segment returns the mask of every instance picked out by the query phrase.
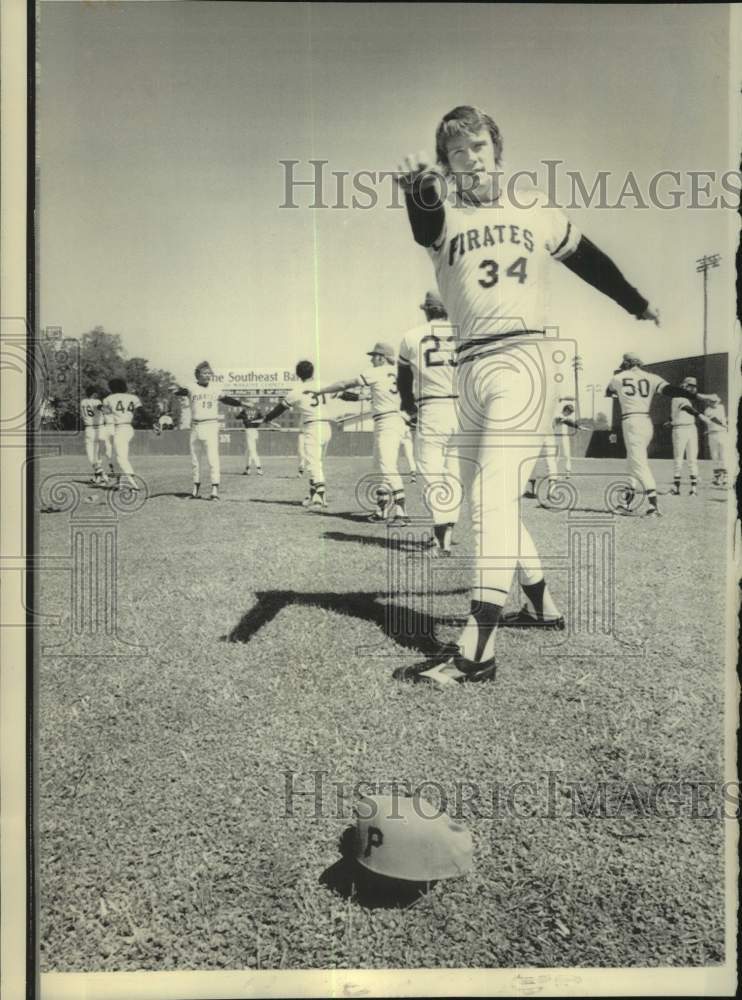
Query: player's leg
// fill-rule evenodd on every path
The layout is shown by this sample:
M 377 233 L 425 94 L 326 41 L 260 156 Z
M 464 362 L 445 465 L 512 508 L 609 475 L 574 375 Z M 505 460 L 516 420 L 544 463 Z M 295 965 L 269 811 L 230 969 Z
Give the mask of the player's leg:
M 257 474 L 262 477 L 263 473 L 262 463 L 258 452 L 259 432 L 257 428 L 251 428 L 252 432 L 251 439 L 252 443 L 253 457 L 256 467 Z
M 199 424 L 193 424 L 190 433 L 189 444 L 192 468 L 192 478 L 193 484 L 191 497 L 194 499 L 199 498 L 201 482 L 200 463 L 201 441 L 198 430 Z
M 558 478 L 558 463 L 559 443 L 556 435 L 550 435 L 547 439 L 544 444 L 542 455 L 546 466 L 547 486 L 547 499 L 551 491 L 552 487 Z
M 210 422 L 203 425 L 205 430 L 204 441 L 211 485 L 211 491 L 210 500 L 219 500 L 220 468 L 219 437 L 220 429 L 218 422 Z
M 106 460 L 108 464 L 109 474 L 112 478 L 116 475 L 113 462 L 113 445 L 114 429 L 112 424 L 104 425 L 104 429 L 102 437 Z
M 495 676 L 494 646 L 496 633 L 510 589 L 516 567 L 522 567 L 521 585 L 533 614 L 526 610 L 510 617 L 508 624 L 554 627 L 562 618 L 548 590 L 535 546 L 520 517 L 520 500 L 524 476 L 530 475 L 542 449 L 543 435 L 549 431 L 549 420 L 543 421 L 530 440 L 509 438 L 501 431 L 495 436 L 488 428 L 501 428 L 532 399 L 531 374 L 520 365 L 489 366 L 477 372 L 475 362 L 463 366 L 457 378 L 461 398 L 459 408 L 461 425 L 460 454 L 476 543 L 476 573 L 471 595 L 471 610 L 459 640 L 460 655 L 421 673 L 420 678 L 446 686 L 464 680 L 486 680 Z M 538 351 L 538 345 L 528 346 L 528 350 Z M 550 385 L 551 380 L 545 377 L 544 384 Z
M 685 443 L 683 439 L 683 427 L 673 427 L 672 432 L 673 462 L 673 486 L 671 491 L 672 495 L 680 495 L 680 488 L 685 447 Z
M 377 436 L 378 444 L 377 451 L 379 471 L 388 492 L 389 516 L 405 520 L 407 519 L 403 481 L 398 468 L 398 462 L 401 440 L 405 430 L 405 426 L 401 416 L 394 416 L 383 418 L 377 425 Z
M 659 512 L 657 499 L 656 482 L 650 467 L 648 459 L 648 450 L 653 434 L 653 426 L 649 418 L 642 415 L 629 418 L 623 423 L 629 425 L 628 430 L 625 425 L 625 434 L 630 477 L 639 483 L 639 491 L 644 493 L 649 503 L 648 515 L 658 516 Z
M 417 467 L 414 452 L 414 443 L 412 434 L 409 428 L 407 428 L 402 438 L 402 448 L 409 470 L 411 481 L 415 483 L 416 479 Z
M 688 439 L 686 449 L 686 455 L 689 468 L 690 486 L 689 495 L 697 495 L 698 469 L 698 432 L 695 424 L 688 426 Z
M 559 437 L 560 449 L 561 455 L 564 461 L 565 476 L 568 478 L 572 471 L 571 456 L 571 436 L 564 427 L 561 436 Z
M 246 427 L 244 431 L 245 437 L 245 467 L 243 475 L 250 475 L 251 457 L 251 448 L 250 429 Z
M 303 476 L 306 464 L 305 443 L 304 432 L 300 429 L 297 438 L 297 454 L 299 465 L 298 474 Z
M 713 432 L 708 435 L 709 445 L 713 462 L 713 468 L 714 476 L 713 485 L 720 486 L 726 488 L 728 484 L 727 457 L 727 446 L 725 432 Z
M 98 483 L 102 481 L 102 469 L 98 457 L 98 435 L 97 428 L 90 426 L 84 428 L 84 436 L 86 455 L 93 472 L 93 482 Z
M 415 439 L 416 460 L 423 484 L 423 499 L 432 517 L 434 536 L 434 553 L 450 555 L 453 527 L 457 521 L 462 497 L 461 472 L 456 440 L 457 429 L 450 417 L 450 406 L 439 407 L 433 402 L 428 402 L 421 416 Z
M 114 436 L 114 452 L 115 458 L 123 477 L 124 483 L 132 489 L 138 489 L 135 482 L 133 468 L 129 458 L 129 449 L 134 431 L 130 424 L 115 425 Z
M 309 476 L 309 493 L 302 503 L 306 507 L 326 507 L 326 493 L 324 475 L 324 454 L 330 438 L 330 427 L 327 423 L 316 422 L 308 425 L 304 433 L 304 443 L 306 466 Z

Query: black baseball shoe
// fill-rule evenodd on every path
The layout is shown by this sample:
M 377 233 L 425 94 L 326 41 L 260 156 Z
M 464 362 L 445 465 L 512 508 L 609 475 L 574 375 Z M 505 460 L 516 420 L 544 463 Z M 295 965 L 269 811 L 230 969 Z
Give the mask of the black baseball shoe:
M 427 683 L 439 688 L 452 687 L 462 683 L 491 681 L 495 679 L 496 673 L 496 661 L 494 657 L 488 660 L 480 662 L 470 661 L 458 654 L 430 668 L 415 674 L 413 679 L 417 683 Z
M 556 618 L 547 618 L 532 615 L 525 605 L 518 612 L 514 612 L 501 616 L 499 622 L 499 626 L 503 627 L 520 628 L 532 628 L 556 630 L 563 631 L 566 626 L 564 617 L 560 616 Z

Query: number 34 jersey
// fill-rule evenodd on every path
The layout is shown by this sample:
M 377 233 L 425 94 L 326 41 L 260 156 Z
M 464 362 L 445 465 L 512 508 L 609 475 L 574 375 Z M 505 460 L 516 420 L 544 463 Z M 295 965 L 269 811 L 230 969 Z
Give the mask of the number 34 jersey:
M 502 336 L 524 330 L 542 330 L 546 324 L 548 304 L 545 270 L 552 260 L 562 261 L 576 249 L 582 235 L 558 208 L 550 207 L 545 194 L 536 190 L 515 191 L 509 198 L 503 190 L 497 205 L 465 205 L 451 197 L 444 202 L 445 222 L 438 240 L 429 248 L 440 292 L 459 342 L 460 358 L 477 356 L 483 343 L 491 343 Z
M 608 386 L 609 393 L 614 395 L 618 398 L 623 418 L 639 414 L 648 416 L 651 402 L 655 394 L 668 383 L 657 374 L 639 369 L 631 369 L 615 374 Z
M 454 328 L 449 324 L 439 320 L 434 322 L 422 324 L 407 332 L 401 342 L 398 354 L 399 362 L 410 367 L 413 373 L 413 390 L 416 401 L 434 398 L 445 398 L 454 396 L 453 381 L 456 339 Z

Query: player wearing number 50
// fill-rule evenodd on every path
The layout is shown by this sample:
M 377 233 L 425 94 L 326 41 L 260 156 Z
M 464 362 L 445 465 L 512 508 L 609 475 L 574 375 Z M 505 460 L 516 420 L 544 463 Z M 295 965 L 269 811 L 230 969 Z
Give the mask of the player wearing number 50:
M 447 321 L 447 313 L 437 292 L 429 291 L 420 307 L 425 314 L 426 322 L 407 332 L 400 343 L 397 378 L 402 410 L 418 420 L 415 441 L 416 460 L 424 483 L 424 498 L 433 519 L 434 540 L 431 556 L 450 556 L 453 529 L 458 520 L 461 501 L 461 471 L 455 438 L 458 428 L 453 382 L 455 335 Z
M 333 383 L 320 391 L 329 394 L 341 393 L 353 388 L 368 387 L 371 393 L 371 403 L 374 425 L 374 458 L 375 464 L 382 477 L 382 483 L 377 492 L 378 509 L 369 517 L 373 521 L 394 520 L 398 523 L 409 523 L 405 508 L 405 496 L 402 479 L 398 466 L 400 446 L 406 431 L 406 425 L 401 413 L 394 348 L 386 342 L 377 342 L 367 355 L 371 357 L 371 366 L 354 378 Z
M 657 392 L 669 397 L 703 401 L 712 398 L 696 392 L 693 387 L 671 386 L 660 376 L 643 369 L 641 359 L 633 353 L 626 353 L 618 370 L 609 383 L 605 395 L 616 397 L 619 401 L 630 477 L 638 483 L 638 489 L 644 492 L 649 502 L 648 516 L 660 516 L 657 501 L 656 483 L 648 462 L 648 448 L 653 436 L 653 425 L 649 415 L 651 401 Z M 634 490 L 628 490 L 625 499 L 625 508 L 629 508 L 634 496 Z
M 559 261 L 637 318 L 658 321 L 657 313 L 608 258 L 538 191 L 518 192 L 502 183 L 503 137 L 493 117 L 473 107 L 461 106 L 444 115 L 436 131 L 437 167 L 430 167 L 426 154 L 408 155 L 397 172 L 415 242 L 427 249 L 435 270 L 438 287 L 458 339 L 455 387 L 462 438 L 459 450 L 476 540 L 476 576 L 471 595 L 471 611 L 459 640 L 459 655 L 420 673 L 421 679 L 446 686 L 461 682 L 493 679 L 495 672 L 495 636 L 498 625 L 563 627 L 564 621 L 548 590 L 535 546 L 520 516 L 520 495 L 551 428 L 558 386 L 544 332 L 547 323 L 545 281 L 550 262 Z M 501 616 L 517 566 L 527 606 L 513 616 Z M 523 412 L 531 415 L 527 427 L 518 422 Z
M 109 394 L 104 399 L 102 405 L 103 413 L 111 416 L 114 428 L 113 441 L 113 455 L 122 475 L 121 484 L 138 493 L 139 488 L 136 484 L 132 465 L 129 459 L 129 447 L 134 434 L 133 425 L 134 414 L 138 411 L 143 419 L 149 419 L 138 396 L 128 391 L 125 379 L 114 378 L 109 381 Z M 154 433 L 159 434 L 159 429 L 153 424 Z
M 201 476 L 200 465 L 201 453 L 205 450 L 211 484 L 211 500 L 219 500 L 220 465 L 219 446 L 219 402 L 232 406 L 241 407 L 242 403 L 239 399 L 224 394 L 218 386 L 211 384 L 213 372 L 209 363 L 205 360 L 194 369 L 195 382 L 192 386 L 175 389 L 175 395 L 188 397 L 190 406 L 191 418 L 190 450 L 192 463 L 193 485 L 191 499 L 197 499 L 200 495 Z

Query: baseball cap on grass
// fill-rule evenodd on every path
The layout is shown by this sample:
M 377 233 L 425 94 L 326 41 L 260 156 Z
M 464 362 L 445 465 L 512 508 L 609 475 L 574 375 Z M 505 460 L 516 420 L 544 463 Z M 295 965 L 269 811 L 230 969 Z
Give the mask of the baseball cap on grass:
M 466 827 L 418 796 L 374 795 L 361 797 L 355 806 L 356 823 L 354 841 L 354 856 L 357 862 L 367 870 L 390 878 L 416 882 L 433 881 L 463 875 L 472 867 L 473 849 L 471 834 Z
M 368 356 L 379 355 L 386 357 L 389 361 L 394 359 L 396 354 L 394 347 L 387 342 L 377 342 L 371 351 L 367 352 Z

